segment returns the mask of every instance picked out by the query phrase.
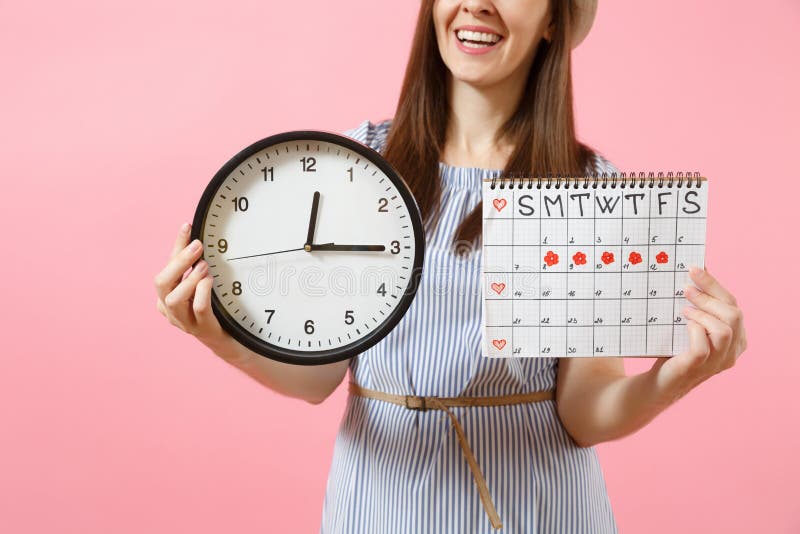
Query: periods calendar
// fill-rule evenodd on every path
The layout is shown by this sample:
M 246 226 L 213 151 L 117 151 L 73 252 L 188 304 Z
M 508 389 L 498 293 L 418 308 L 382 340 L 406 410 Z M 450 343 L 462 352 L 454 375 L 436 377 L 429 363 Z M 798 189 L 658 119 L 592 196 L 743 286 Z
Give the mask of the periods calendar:
M 675 356 L 688 346 L 687 328 L 681 311 L 688 303 L 682 292 L 690 282 L 688 267 L 704 265 L 708 186 L 708 180 L 698 174 L 622 174 L 618 175 L 546 178 L 514 177 L 486 178 L 483 182 L 483 239 L 482 258 L 484 357 Z

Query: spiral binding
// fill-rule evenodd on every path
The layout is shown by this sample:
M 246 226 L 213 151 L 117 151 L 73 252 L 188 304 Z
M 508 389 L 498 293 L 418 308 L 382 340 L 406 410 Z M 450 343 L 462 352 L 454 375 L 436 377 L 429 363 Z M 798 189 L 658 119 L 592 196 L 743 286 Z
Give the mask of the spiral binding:
M 622 172 L 602 173 L 596 172 L 575 176 L 558 174 L 534 175 L 514 173 L 510 173 L 491 178 L 491 190 L 496 188 L 503 189 L 516 187 L 520 189 L 524 187 L 531 189 L 535 184 L 537 189 L 546 188 L 565 189 L 592 188 L 641 187 L 672 187 L 674 182 L 678 188 L 683 187 L 691 188 L 693 180 L 696 188 L 700 188 L 702 183 L 706 179 L 698 172 Z

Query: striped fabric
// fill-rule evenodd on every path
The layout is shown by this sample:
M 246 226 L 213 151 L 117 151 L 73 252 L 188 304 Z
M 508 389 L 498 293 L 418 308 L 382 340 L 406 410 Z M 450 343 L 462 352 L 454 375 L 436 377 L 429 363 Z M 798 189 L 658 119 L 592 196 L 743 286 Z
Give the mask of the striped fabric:
M 385 339 L 351 361 L 350 370 L 356 384 L 390 393 L 439 396 L 491 396 L 555 388 L 558 358 L 529 358 L 489 359 L 481 357 L 481 316 L 480 251 L 465 259 L 454 257 L 448 246 L 457 225 L 481 200 L 481 178 L 500 174 L 500 170 L 453 167 L 440 162 L 443 210 L 440 224 L 427 238 L 425 265 L 418 294 L 401 322 Z M 478 491 L 447 415 L 441 411 L 418 411 L 380 401 L 349 395 L 336 439 L 323 508 L 321 534 L 344 533 L 495 533 L 480 502 Z M 511 406 L 454 408 L 485 478 L 506 533 L 609 533 L 618 531 L 595 448 L 576 446 L 557 416 L 555 400 L 546 401 Z M 381 152 L 391 123 L 390 119 L 375 123 L 367 120 L 345 134 Z M 608 162 L 597 155 L 596 171 L 614 171 Z

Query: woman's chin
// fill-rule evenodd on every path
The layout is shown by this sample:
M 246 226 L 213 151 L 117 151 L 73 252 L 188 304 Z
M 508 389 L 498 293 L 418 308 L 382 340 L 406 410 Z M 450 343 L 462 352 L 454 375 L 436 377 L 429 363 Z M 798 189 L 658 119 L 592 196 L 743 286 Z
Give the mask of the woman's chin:
M 454 81 L 456 81 L 478 87 L 482 87 L 489 86 L 496 83 L 496 77 L 484 71 L 478 72 L 471 70 L 457 70 L 451 71 L 451 75 Z

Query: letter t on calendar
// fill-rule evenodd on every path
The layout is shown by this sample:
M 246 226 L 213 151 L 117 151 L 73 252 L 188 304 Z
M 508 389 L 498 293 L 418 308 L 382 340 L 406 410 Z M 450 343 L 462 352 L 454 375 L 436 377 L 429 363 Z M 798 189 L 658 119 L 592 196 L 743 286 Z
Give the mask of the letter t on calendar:
M 483 181 L 483 235 L 482 257 L 484 357 L 673 356 L 688 348 L 687 322 L 680 312 L 688 304 L 682 292 L 689 283 L 688 267 L 704 265 L 708 189 L 707 179 L 639 178 L 629 181 L 584 177 L 555 180 L 548 188 L 547 181 L 534 178 L 490 178 Z

